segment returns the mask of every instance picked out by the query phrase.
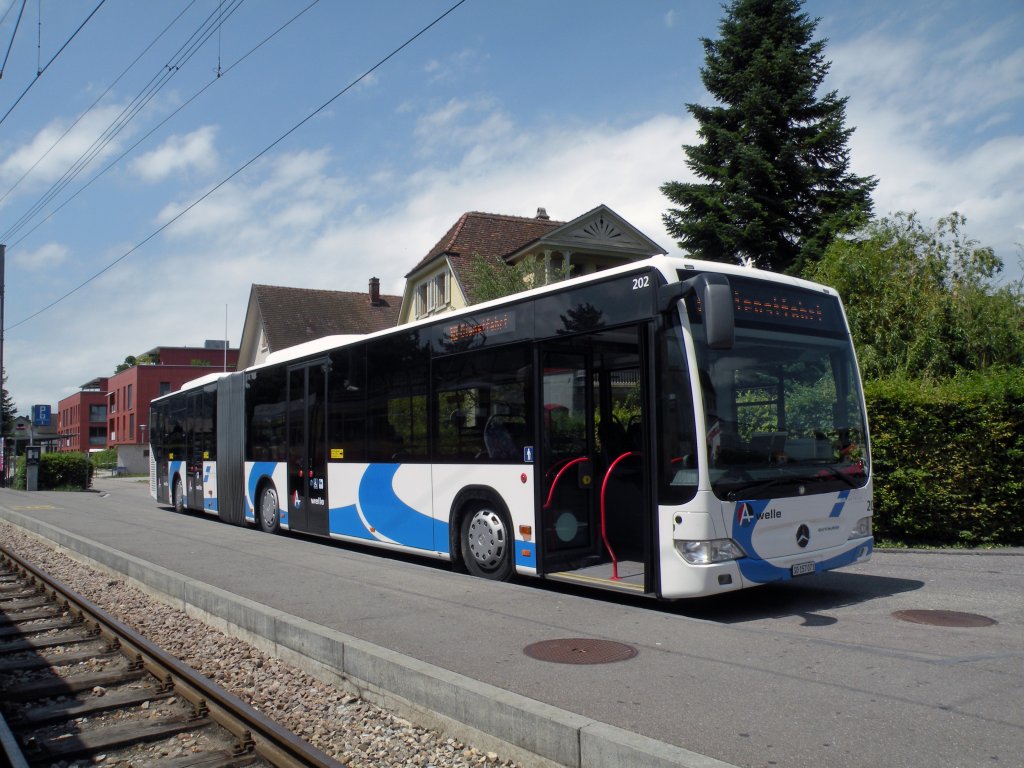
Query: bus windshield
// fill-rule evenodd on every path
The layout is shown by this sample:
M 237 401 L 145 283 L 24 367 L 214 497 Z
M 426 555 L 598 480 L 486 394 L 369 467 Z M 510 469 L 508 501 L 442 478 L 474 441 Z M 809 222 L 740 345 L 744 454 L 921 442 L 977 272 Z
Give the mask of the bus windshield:
M 729 350 L 708 349 L 700 323 L 692 324 L 704 410 L 709 477 L 716 496 L 724 500 L 772 498 L 846 490 L 867 484 L 869 465 L 866 422 L 853 349 L 846 334 L 817 327 L 802 327 L 788 318 L 777 321 L 764 311 L 748 318 L 737 305 L 735 345 Z M 841 313 L 836 298 L 815 296 L 819 311 Z

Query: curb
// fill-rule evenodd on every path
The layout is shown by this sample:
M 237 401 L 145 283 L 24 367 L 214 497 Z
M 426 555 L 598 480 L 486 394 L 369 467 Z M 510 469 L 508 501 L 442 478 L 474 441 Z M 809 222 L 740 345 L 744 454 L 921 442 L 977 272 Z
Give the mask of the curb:
M 512 747 L 512 758 L 527 765 L 575 768 L 621 768 L 628 765 L 649 768 L 736 768 L 730 764 L 594 720 L 432 665 L 263 605 L 142 560 L 0 506 L 0 518 L 126 577 L 185 611 L 279 656 L 316 675 L 327 675 L 380 703 L 435 718 L 434 727 L 450 730 L 465 739 L 489 742 L 491 746 Z

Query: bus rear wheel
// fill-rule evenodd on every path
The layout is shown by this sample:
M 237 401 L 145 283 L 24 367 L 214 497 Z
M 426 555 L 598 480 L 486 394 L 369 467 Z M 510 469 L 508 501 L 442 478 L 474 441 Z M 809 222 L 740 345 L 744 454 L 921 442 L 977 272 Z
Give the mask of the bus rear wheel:
M 180 476 L 175 478 L 173 489 L 173 496 L 172 500 L 175 512 L 179 513 L 183 513 L 186 507 L 185 504 L 183 484 Z
M 514 572 L 512 530 L 508 515 L 502 510 L 493 509 L 487 505 L 480 505 L 471 509 L 462 518 L 460 527 L 461 549 L 462 557 L 469 574 L 493 580 L 504 581 L 510 579 Z
M 271 483 L 267 483 L 262 489 L 259 496 L 259 522 L 262 530 L 269 533 L 277 533 L 280 529 L 280 516 L 279 499 L 275 486 Z

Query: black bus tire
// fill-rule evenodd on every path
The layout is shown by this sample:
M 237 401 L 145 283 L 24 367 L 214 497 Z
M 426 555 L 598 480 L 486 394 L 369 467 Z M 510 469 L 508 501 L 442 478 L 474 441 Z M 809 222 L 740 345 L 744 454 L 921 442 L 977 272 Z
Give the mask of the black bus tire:
M 268 533 L 277 533 L 280 529 L 280 502 L 275 485 L 271 482 L 267 482 L 260 490 L 257 513 L 259 524 L 262 530 Z
M 460 520 L 460 550 L 466 568 L 471 575 L 497 581 L 508 581 L 515 572 L 514 561 L 514 540 L 511 523 L 508 515 L 504 510 L 487 503 L 479 503 L 470 507 Z
M 180 476 L 176 476 L 173 485 L 173 494 L 172 501 L 175 512 L 180 513 L 185 512 L 186 508 L 183 484 Z

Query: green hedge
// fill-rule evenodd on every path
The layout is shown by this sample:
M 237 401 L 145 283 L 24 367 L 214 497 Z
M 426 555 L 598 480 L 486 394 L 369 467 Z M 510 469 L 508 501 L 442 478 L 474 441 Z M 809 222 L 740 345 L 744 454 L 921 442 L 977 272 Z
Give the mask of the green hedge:
M 894 378 L 864 383 L 872 436 L 875 500 L 875 531 L 878 539 L 911 544 L 976 546 L 981 545 L 1024 545 L 1024 368 L 966 376 L 936 383 Z
M 93 475 L 93 466 L 87 455 L 79 452 L 53 452 L 42 454 L 38 474 L 38 490 L 57 490 L 86 489 L 90 487 Z M 26 477 L 25 456 L 18 456 L 13 487 L 21 489 L 26 489 Z

